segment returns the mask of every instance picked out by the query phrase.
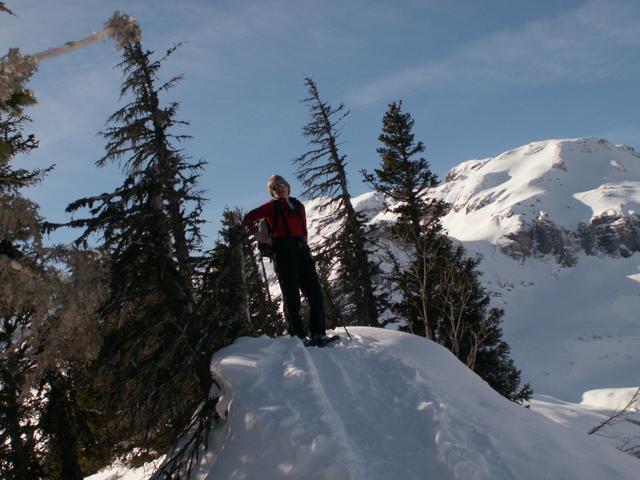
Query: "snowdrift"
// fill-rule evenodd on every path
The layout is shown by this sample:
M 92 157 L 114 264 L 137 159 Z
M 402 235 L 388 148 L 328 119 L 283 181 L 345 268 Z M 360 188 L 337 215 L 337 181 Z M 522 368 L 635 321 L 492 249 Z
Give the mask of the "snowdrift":
M 211 366 L 213 374 L 222 382 L 223 390 L 218 409 L 227 420 L 213 434 L 208 452 L 194 478 L 247 479 L 361 480 L 416 479 L 567 479 L 637 479 L 640 466 L 638 460 L 503 398 L 441 346 L 422 338 L 398 332 L 364 327 L 352 327 L 353 342 L 345 338 L 325 349 L 305 348 L 297 338 L 242 338 L 214 355 Z

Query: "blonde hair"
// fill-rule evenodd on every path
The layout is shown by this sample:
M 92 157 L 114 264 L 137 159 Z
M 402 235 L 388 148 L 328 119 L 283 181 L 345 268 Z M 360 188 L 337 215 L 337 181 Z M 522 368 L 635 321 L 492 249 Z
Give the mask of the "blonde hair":
M 277 174 L 273 174 L 268 180 L 267 184 L 268 190 L 270 194 L 274 199 L 276 197 L 275 196 L 273 192 L 273 186 L 278 183 L 283 183 L 286 185 L 290 193 L 291 189 L 290 184 L 281 176 Z

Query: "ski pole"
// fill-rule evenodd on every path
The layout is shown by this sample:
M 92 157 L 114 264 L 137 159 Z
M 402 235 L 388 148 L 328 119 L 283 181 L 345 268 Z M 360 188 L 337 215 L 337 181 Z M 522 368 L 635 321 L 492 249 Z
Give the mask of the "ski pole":
M 260 259 L 262 270 L 263 275 L 265 282 L 265 283 L 268 299 L 270 303 L 273 303 L 272 298 L 270 293 L 268 277 L 267 276 L 266 269 L 264 263 L 264 258 L 260 255 Z
M 337 317 L 343 329 L 344 329 L 348 336 L 351 341 L 353 340 L 345 324 L 341 314 L 337 312 Z
M 349 340 L 353 340 L 346 326 L 341 314 L 340 313 L 339 308 L 336 307 L 334 302 L 330 295 L 324 295 L 324 296 L 327 301 L 329 302 L 331 309 L 335 314 L 337 318 L 340 325 L 344 329 L 348 336 Z

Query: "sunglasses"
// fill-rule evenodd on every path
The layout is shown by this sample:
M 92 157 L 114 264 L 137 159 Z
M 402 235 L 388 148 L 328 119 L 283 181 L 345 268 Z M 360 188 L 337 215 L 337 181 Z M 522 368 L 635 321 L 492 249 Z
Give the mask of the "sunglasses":
M 272 186 L 272 191 L 275 191 L 284 188 L 288 188 L 287 184 L 281 183 L 277 183 Z

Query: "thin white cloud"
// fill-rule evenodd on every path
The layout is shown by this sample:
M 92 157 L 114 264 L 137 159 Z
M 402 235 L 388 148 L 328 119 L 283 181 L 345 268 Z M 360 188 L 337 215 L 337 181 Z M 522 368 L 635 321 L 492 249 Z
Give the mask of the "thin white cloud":
M 318 11 L 317 1 L 303 1 L 277 0 L 266 2 L 259 0 L 253 0 L 221 6 L 214 4 L 201 5 L 197 8 L 183 8 L 181 3 L 176 13 L 177 24 L 188 26 L 178 39 L 188 42 L 188 47 L 177 61 L 180 68 L 189 67 L 190 74 L 222 77 L 237 66 L 243 67 L 249 64 L 272 62 L 286 62 L 301 52 L 332 48 L 349 43 L 353 37 L 345 30 L 339 31 L 327 29 L 323 22 L 328 15 L 325 10 Z
M 585 82 L 627 75 L 633 66 L 625 64 L 623 52 L 631 48 L 640 47 L 640 3 L 626 0 L 592 0 L 577 8 L 551 18 L 533 21 L 520 28 L 501 31 L 467 46 L 448 58 L 442 60 L 428 61 L 371 81 L 348 95 L 348 102 L 356 104 L 369 104 L 414 91 L 444 87 L 458 87 L 468 89 L 517 85 L 534 85 L 557 81 Z
M 261 65 L 289 68 L 294 65 L 299 68 L 298 76 L 302 75 L 308 65 L 321 65 L 324 58 L 344 52 L 345 56 L 369 47 L 367 35 L 360 35 L 358 29 L 367 32 L 383 23 L 402 23 L 409 15 L 405 3 L 393 4 L 384 1 L 356 0 L 324 0 L 320 3 L 316 0 L 245 0 L 241 2 L 205 2 L 201 0 L 184 0 L 180 2 L 163 3 L 164 15 L 168 11 L 173 11 L 171 29 L 177 40 L 186 42 L 188 46 L 173 61 L 178 71 L 188 71 L 189 76 L 205 77 L 211 79 L 226 79 L 239 77 L 242 82 L 256 80 L 245 75 L 247 71 Z M 424 9 L 424 0 L 407 0 L 407 4 L 420 3 Z

